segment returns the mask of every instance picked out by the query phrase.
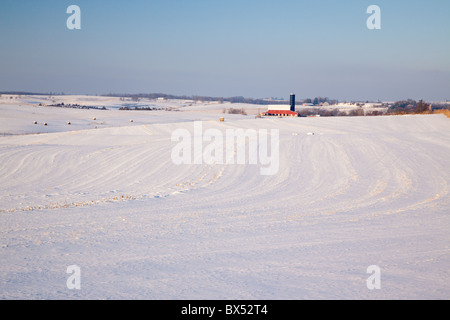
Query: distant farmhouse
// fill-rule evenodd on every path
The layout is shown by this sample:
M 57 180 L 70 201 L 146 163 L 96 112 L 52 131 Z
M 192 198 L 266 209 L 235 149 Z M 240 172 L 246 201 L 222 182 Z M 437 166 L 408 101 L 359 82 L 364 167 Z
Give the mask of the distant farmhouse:
M 291 93 L 290 98 L 290 105 L 270 105 L 268 106 L 268 110 L 266 112 L 262 113 L 262 115 L 267 116 L 271 116 L 292 117 L 298 117 L 298 113 L 296 112 L 295 111 L 295 94 Z

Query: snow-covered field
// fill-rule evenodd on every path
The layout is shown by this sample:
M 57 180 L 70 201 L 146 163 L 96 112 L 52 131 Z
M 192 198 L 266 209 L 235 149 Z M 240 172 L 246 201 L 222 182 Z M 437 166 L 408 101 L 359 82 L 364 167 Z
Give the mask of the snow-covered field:
M 442 115 L 365 117 L 275 118 L 222 114 L 223 106 L 186 107 L 180 111 L 145 111 L 87 110 L 38 106 L 26 96 L 12 101 L 3 96 L 0 108 L 0 299 L 15 299 L 449 299 L 450 293 L 450 120 Z M 203 130 L 212 129 L 279 129 L 279 169 L 276 175 L 261 175 L 258 164 L 174 164 L 170 156 L 174 145 L 170 135 L 177 129 L 193 130 L 194 121 L 202 121 Z M 367 268 L 373 265 L 380 267 L 381 288 L 372 290 L 367 287 Z M 81 289 L 69 289 L 67 268 L 73 265 L 80 267 Z M 65 96 L 65 104 L 78 102 L 75 96 L 69 102 Z M 118 103 L 111 101 L 100 101 L 99 105 Z

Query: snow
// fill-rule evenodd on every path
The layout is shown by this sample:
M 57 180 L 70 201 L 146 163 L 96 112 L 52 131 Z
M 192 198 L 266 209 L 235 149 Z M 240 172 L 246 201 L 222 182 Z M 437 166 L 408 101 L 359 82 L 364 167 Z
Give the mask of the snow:
M 260 118 L 222 113 L 223 106 L 215 105 L 170 111 L 88 110 L 37 106 L 43 101 L 24 96 L 12 102 L 4 96 L 0 100 L 0 245 L 0 298 L 5 299 L 447 299 L 450 295 L 450 243 L 449 228 L 450 140 L 449 119 L 442 115 L 421 115 L 368 117 Z M 177 129 L 193 130 L 193 121 L 203 121 L 203 129 L 280 129 L 280 169 L 276 175 L 261 175 L 258 164 L 175 165 L 171 160 L 171 133 Z M 81 290 L 69 290 L 67 284 L 67 266 L 78 265 L 81 271 Z M 379 265 L 381 272 L 381 289 L 369 290 L 366 285 L 370 265 Z M 86 97 L 64 96 L 64 104 L 85 102 L 91 106 Z M 102 98 L 97 105 L 112 105 L 114 98 Z

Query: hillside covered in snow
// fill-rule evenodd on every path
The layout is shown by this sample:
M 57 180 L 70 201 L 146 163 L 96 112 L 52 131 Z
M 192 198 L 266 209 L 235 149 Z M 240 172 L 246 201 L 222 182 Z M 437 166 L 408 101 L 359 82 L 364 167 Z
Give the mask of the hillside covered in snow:
M 450 119 L 442 115 L 423 115 L 360 117 L 283 118 L 223 113 L 224 105 L 159 102 L 160 109 L 152 111 L 119 110 L 124 101 L 115 100 L 87 101 L 76 96 L 64 97 L 64 104 L 84 103 L 94 106 L 108 106 L 107 110 L 50 107 L 37 98 L 8 99 L 3 95 L 0 107 L 0 298 L 5 299 L 449 299 L 450 283 Z M 261 175 L 262 163 L 244 163 L 208 162 L 177 164 L 173 162 L 174 132 L 190 132 L 195 139 L 195 123 L 202 123 L 202 139 L 207 131 L 226 134 L 227 130 L 245 130 L 279 132 L 279 146 L 277 150 L 278 170 L 272 175 Z M 381 288 L 372 290 L 367 287 L 367 267 L 377 265 L 381 273 Z M 67 268 L 73 264 L 81 269 L 81 289 L 69 289 Z M 262 106 L 252 106 L 256 115 Z M 246 137 L 248 147 L 252 138 Z

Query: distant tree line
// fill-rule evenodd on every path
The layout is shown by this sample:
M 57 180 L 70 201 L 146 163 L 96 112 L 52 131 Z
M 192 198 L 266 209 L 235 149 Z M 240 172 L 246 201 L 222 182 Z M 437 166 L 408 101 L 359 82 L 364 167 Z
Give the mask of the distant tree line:
M 205 102 L 210 102 L 217 101 L 220 103 L 227 102 L 234 103 L 238 103 L 257 104 L 261 105 L 278 104 L 285 104 L 288 102 L 285 100 L 270 100 L 262 99 L 246 98 L 242 96 L 230 97 L 218 97 L 204 96 L 194 95 L 190 96 L 182 95 L 175 95 L 159 93 L 141 94 L 115 94 L 111 93 L 102 96 L 113 97 L 119 97 L 123 100 L 124 98 L 128 98 L 134 101 L 138 101 L 141 99 L 156 99 L 160 98 L 169 99 L 174 99 L 191 100 Z
M 395 102 L 389 105 L 383 104 L 386 110 L 365 110 L 361 107 L 365 104 L 356 103 L 357 108 L 350 110 L 340 110 L 337 108 L 333 109 L 321 108 L 310 108 L 302 109 L 299 113 L 300 116 L 317 116 L 317 115 L 325 117 L 334 116 L 375 116 L 386 115 L 409 114 L 425 114 L 434 113 L 437 111 L 450 110 L 450 104 L 434 103 L 428 103 L 421 100 L 417 101 L 410 99 Z
M 140 107 L 134 106 L 136 107 L 122 106 L 124 107 L 120 107 L 119 110 L 126 110 L 128 111 L 132 110 L 145 111 L 177 111 L 179 110 L 171 107 L 163 108 L 156 107 L 152 107 L 146 106 L 148 107 L 142 106 L 144 107 Z
M 48 105 L 46 106 L 53 107 L 61 107 L 66 108 L 85 109 L 93 109 L 102 110 L 106 110 L 106 107 L 91 106 L 87 106 L 75 104 L 64 104 L 64 102 L 61 103 Z M 38 106 L 42 106 L 41 102 Z
M 445 109 L 449 109 L 450 105 L 446 104 L 433 104 L 427 103 L 422 100 L 417 101 L 410 99 L 398 101 L 393 104 L 388 108 L 387 113 L 390 114 L 408 114 L 423 113 L 430 112 L 434 110 Z
M 13 95 L 64 95 L 64 93 L 56 94 L 58 93 L 34 93 L 30 92 L 16 91 L 0 91 L 0 94 Z
M 375 115 L 381 115 L 381 113 L 379 114 L 375 114 L 369 113 L 365 114 L 363 109 L 360 108 L 351 110 L 350 111 L 335 109 L 324 109 L 320 108 L 322 109 L 304 109 L 299 112 L 300 117 L 301 116 L 317 116 L 326 117 L 347 116 L 354 116 Z
M 302 103 L 317 105 L 319 105 L 326 102 L 331 105 L 339 103 L 338 102 L 338 100 L 334 99 L 330 99 L 327 97 L 316 97 L 313 99 L 308 98 L 303 100 Z
M 234 114 L 236 114 L 247 115 L 247 114 L 244 108 L 231 108 L 227 109 L 223 109 L 223 113 Z
M 283 105 L 289 102 L 286 100 L 282 100 L 278 98 L 265 99 L 255 98 L 247 98 L 242 96 L 228 97 L 220 97 L 204 96 L 194 95 L 190 96 L 184 95 L 175 95 L 159 93 L 152 93 L 146 94 L 142 93 L 138 94 L 125 94 L 110 93 L 102 96 L 115 97 L 120 97 L 122 101 L 124 98 L 128 98 L 134 101 L 138 101 L 143 98 L 148 99 L 156 99 L 160 98 L 169 99 L 176 99 L 191 100 L 205 102 L 210 102 L 217 101 L 220 103 L 226 102 L 235 103 L 245 103 L 250 104 L 269 105 L 276 105 L 278 104 Z M 322 103 L 326 102 L 330 104 L 337 104 L 339 101 L 335 99 L 331 99 L 327 97 L 316 97 L 313 99 L 305 99 L 301 101 L 296 101 L 296 105 L 306 103 L 310 103 L 314 105 L 318 105 Z

